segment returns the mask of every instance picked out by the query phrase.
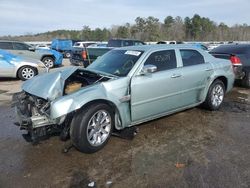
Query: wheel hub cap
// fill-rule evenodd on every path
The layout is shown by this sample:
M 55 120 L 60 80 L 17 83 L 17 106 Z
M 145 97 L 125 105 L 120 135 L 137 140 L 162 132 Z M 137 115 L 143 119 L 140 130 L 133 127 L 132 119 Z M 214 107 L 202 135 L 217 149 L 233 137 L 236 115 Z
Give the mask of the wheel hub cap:
M 218 106 L 222 103 L 224 96 L 224 91 L 221 85 L 217 85 L 213 88 L 212 93 L 212 104 L 217 107 Z
M 89 143 L 93 146 L 98 146 L 104 143 L 108 137 L 110 133 L 111 129 L 111 118 L 110 114 L 106 111 L 105 110 L 101 110 L 97 112 L 90 118 L 90 119 L 88 123 L 87 132 L 87 136 Z
M 34 71 L 30 68 L 26 68 L 22 70 L 22 74 L 23 78 L 28 79 L 32 79 L 30 78 L 34 77 Z

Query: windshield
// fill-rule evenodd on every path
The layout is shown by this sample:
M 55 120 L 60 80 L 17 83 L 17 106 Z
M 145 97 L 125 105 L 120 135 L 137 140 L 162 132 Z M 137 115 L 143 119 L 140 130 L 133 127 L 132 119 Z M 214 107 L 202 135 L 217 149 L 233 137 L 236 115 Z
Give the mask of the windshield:
M 91 69 L 99 71 L 118 76 L 127 76 L 127 75 L 133 67 L 137 61 L 141 56 L 143 53 L 142 51 L 128 50 L 112 50 L 102 56 L 96 60 L 90 65 L 86 68 L 91 70 Z

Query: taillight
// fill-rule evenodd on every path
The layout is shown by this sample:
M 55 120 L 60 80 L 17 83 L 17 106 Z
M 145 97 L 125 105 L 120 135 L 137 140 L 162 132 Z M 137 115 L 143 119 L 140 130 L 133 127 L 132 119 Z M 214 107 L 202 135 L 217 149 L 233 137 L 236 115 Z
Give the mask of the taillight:
M 240 58 L 236 56 L 232 55 L 230 58 L 231 61 L 234 66 L 241 66 L 242 64 Z
M 87 58 L 87 52 L 85 50 L 82 52 L 82 56 L 83 60 L 86 60 Z

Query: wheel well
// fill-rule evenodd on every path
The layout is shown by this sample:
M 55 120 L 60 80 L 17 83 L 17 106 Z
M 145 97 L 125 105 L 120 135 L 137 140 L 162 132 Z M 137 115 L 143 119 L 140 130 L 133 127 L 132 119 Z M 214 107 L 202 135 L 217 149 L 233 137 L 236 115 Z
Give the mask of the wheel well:
M 118 109 L 114 103 L 110 101 L 103 99 L 96 99 L 98 100 L 94 100 L 89 102 L 84 105 L 78 110 L 77 111 L 76 113 L 81 110 L 82 110 L 87 107 L 96 103 L 100 103 L 108 105 L 112 110 L 114 114 L 115 118 L 115 124 L 114 129 L 118 128 L 116 126 L 116 122 L 117 124 L 118 122 L 117 126 L 119 126 L 118 124 L 120 124 L 120 114 Z
M 94 100 L 87 103 L 80 108 L 81 109 L 86 108 L 86 107 L 96 103 L 101 103 L 106 104 L 112 109 L 113 109 L 114 114 L 117 110 L 117 108 L 114 103 L 111 102 L 103 99 L 96 99 L 98 100 Z
M 36 73 L 38 73 L 38 72 L 37 68 L 32 66 L 26 65 L 20 67 L 19 68 L 16 73 L 16 78 L 19 78 L 18 74 L 21 68 L 26 67 L 31 67 L 35 69 Z
M 225 76 L 221 76 L 219 77 L 218 77 L 214 80 L 221 80 L 223 83 L 225 87 L 225 90 L 227 90 L 228 82 L 227 78 Z
M 52 55 L 46 55 L 42 56 L 41 60 L 42 62 L 44 58 L 49 57 L 51 57 L 55 62 L 55 57 Z

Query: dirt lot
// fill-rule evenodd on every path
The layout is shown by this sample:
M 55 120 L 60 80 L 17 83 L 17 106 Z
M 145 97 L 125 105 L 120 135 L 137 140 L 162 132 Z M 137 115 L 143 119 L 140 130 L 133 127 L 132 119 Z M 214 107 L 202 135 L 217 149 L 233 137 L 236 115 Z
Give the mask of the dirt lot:
M 72 148 L 66 155 L 61 152 L 65 143 L 55 136 L 35 146 L 25 142 L 18 127 L 14 125 L 14 113 L 10 106 L 10 100 L 12 93 L 18 91 L 22 82 L 14 79 L 10 80 L 2 79 L 0 83 L 0 118 L 1 122 L 0 141 L 0 187 L 77 187 L 88 187 L 89 182 L 95 182 L 95 187 L 206 187 L 231 187 L 250 187 L 250 89 L 236 88 L 228 94 L 221 109 L 216 112 L 207 111 L 199 108 L 195 108 L 147 123 L 140 125 L 138 134 L 132 141 L 113 137 L 104 149 L 94 154 L 83 154 Z

